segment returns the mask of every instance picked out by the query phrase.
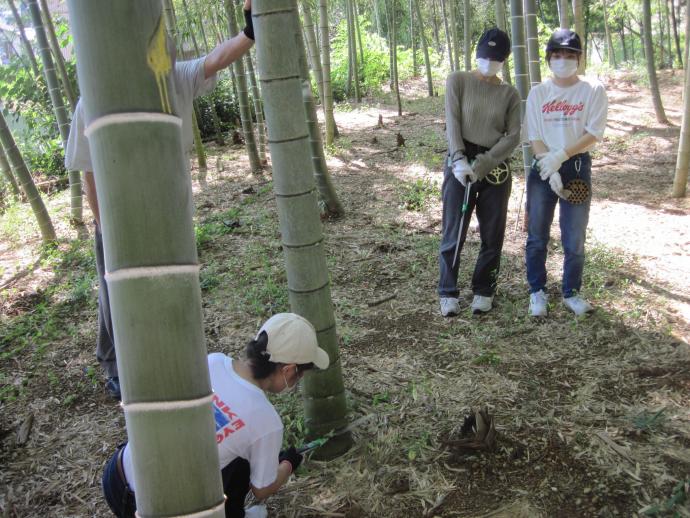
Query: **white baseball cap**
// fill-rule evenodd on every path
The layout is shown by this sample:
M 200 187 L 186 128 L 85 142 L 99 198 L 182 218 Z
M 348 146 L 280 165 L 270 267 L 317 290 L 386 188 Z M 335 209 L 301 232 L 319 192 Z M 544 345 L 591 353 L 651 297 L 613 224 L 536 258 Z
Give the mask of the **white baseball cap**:
M 302 316 L 292 313 L 278 313 L 265 322 L 257 334 L 257 339 L 262 332 L 266 332 L 268 337 L 267 352 L 271 362 L 288 364 L 293 363 L 300 365 L 312 363 L 320 369 L 325 369 L 329 366 L 330 360 L 328 354 L 318 346 L 316 332 L 312 324 Z

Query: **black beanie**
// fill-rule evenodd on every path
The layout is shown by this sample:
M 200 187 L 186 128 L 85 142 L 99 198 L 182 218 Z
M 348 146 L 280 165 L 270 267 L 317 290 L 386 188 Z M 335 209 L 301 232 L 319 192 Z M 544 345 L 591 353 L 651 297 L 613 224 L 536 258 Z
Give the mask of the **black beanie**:
M 503 62 L 511 54 L 511 43 L 507 34 L 503 31 L 495 27 L 486 30 L 481 36 L 477 45 L 476 58 L 483 58 Z

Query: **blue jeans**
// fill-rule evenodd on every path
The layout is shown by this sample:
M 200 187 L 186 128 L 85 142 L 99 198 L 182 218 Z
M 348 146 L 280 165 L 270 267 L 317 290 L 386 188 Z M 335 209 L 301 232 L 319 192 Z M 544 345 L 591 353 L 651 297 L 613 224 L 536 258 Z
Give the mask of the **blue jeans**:
M 112 512 L 119 518 L 134 518 L 136 509 L 135 493 L 131 490 L 125 478 L 121 467 L 120 453 L 125 448 L 126 443 L 118 446 L 115 452 L 106 465 L 104 469 L 102 480 L 102 487 L 106 501 Z M 244 506 L 245 498 L 250 489 L 250 465 L 248 461 L 242 458 L 238 457 L 224 467 L 221 471 L 224 492 L 226 496 L 225 505 L 225 518 L 241 518 L 245 516 Z
M 550 237 L 550 229 L 553 219 L 556 205 L 558 203 L 562 245 L 564 250 L 562 289 L 563 298 L 568 298 L 577 294 L 581 288 L 585 257 L 585 241 L 591 201 L 591 195 L 583 204 L 573 204 L 558 197 L 551 189 L 548 181 L 542 181 L 537 170 L 533 167 L 528 176 L 527 185 L 528 235 L 526 246 L 526 272 L 531 294 L 546 288 L 547 277 L 545 264 L 547 255 L 547 247 Z M 578 177 L 587 183 L 591 190 L 591 158 L 587 152 L 575 156 L 564 162 L 559 171 L 564 185 Z

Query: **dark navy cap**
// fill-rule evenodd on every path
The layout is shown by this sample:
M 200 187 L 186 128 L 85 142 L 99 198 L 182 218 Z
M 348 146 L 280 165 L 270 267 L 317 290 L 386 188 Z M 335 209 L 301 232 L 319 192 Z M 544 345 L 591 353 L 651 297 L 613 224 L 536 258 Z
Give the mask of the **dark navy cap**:
M 481 36 L 477 45 L 476 57 L 503 62 L 511 54 L 511 44 L 510 39 L 504 31 L 494 27 L 486 30 Z
M 579 35 L 570 29 L 560 28 L 553 33 L 548 42 L 546 48 L 547 53 L 556 51 L 557 50 L 568 50 L 579 53 L 582 53 L 582 44 Z

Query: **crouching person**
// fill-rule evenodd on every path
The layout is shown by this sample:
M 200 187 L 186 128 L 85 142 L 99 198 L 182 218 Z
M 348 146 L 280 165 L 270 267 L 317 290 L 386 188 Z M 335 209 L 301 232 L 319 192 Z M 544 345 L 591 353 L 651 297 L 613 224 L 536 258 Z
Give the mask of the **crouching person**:
M 314 327 L 305 319 L 293 313 L 282 313 L 273 316 L 263 325 L 254 339 L 247 344 L 244 358 L 235 360 L 221 353 L 208 354 L 208 362 L 213 398 L 216 435 L 224 490 L 226 496 L 225 517 L 266 517 L 266 508 L 262 505 L 244 508 L 245 497 L 251 489 L 257 500 L 264 500 L 282 487 L 302 461 L 302 457 L 293 446 L 282 453 L 283 425 L 280 417 L 265 393 L 277 394 L 294 388 L 307 370 L 314 368 L 325 369 L 329 364 L 328 354 L 318 346 Z M 119 446 L 106 465 L 103 476 L 103 489 L 106 500 L 113 513 L 119 517 L 134 517 L 136 508 L 136 489 L 131 448 L 126 443 Z

